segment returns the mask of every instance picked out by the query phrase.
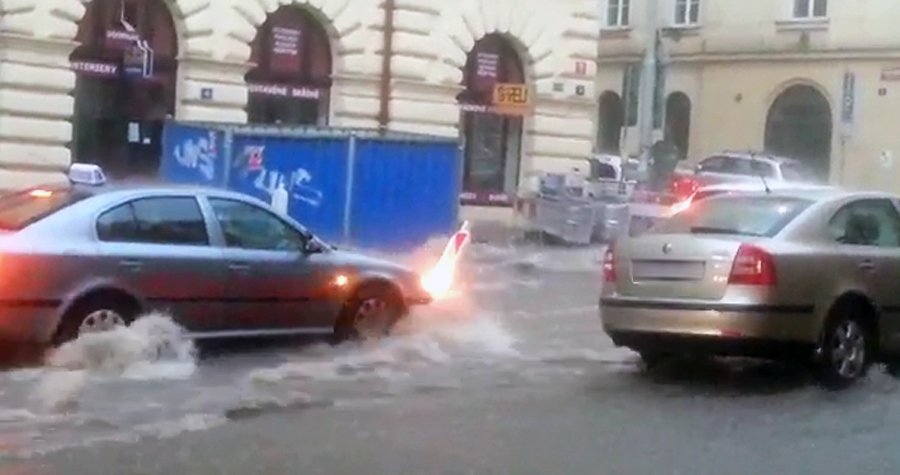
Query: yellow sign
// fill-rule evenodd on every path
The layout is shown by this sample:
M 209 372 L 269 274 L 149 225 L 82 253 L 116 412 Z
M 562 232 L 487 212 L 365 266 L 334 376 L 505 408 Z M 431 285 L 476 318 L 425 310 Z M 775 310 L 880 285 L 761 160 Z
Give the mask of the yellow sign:
M 495 106 L 504 107 L 527 107 L 530 103 L 530 94 L 527 86 L 522 84 L 509 84 L 501 83 L 495 85 L 494 92 L 493 102 Z

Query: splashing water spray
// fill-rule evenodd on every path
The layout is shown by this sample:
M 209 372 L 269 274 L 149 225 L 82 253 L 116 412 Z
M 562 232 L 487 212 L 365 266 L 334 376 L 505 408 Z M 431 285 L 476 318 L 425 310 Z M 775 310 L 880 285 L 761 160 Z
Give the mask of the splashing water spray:
M 470 225 L 468 221 L 465 221 L 457 232 L 451 237 L 435 267 L 422 277 L 422 287 L 436 300 L 440 300 L 445 298 L 450 294 L 455 278 L 457 266 L 464 250 L 471 240 Z

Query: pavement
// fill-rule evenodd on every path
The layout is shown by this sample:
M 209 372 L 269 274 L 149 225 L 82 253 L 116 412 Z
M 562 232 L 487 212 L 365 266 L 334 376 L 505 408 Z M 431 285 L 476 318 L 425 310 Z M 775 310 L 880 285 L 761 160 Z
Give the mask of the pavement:
M 130 333 L 117 340 L 85 344 L 66 356 L 77 370 L 37 367 L 0 374 L 0 475 L 13 474 L 386 474 L 830 474 L 847 473 L 892 474 L 900 472 L 900 453 L 894 449 L 900 430 L 900 383 L 876 370 L 862 385 L 834 394 L 817 388 L 801 368 L 764 362 L 720 361 L 674 363 L 647 373 L 632 352 L 614 347 L 601 330 L 596 304 L 601 278 L 598 260 L 602 249 L 509 248 L 484 245 L 474 247 L 463 271 L 470 282 L 452 300 L 419 312 L 394 336 L 381 342 L 333 347 L 320 342 L 254 342 L 206 347 L 193 354 L 187 342 L 172 342 L 173 353 L 161 360 L 143 359 L 133 350 L 147 335 Z M 105 362 L 96 365 L 98 349 Z

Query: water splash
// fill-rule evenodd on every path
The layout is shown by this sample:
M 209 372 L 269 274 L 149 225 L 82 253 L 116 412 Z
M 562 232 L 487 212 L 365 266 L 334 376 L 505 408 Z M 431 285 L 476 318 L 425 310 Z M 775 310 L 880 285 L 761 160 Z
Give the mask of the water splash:
M 180 379 L 189 378 L 196 368 L 194 343 L 186 338 L 183 330 L 167 314 L 151 313 L 134 321 L 131 325 L 100 333 L 85 334 L 53 351 L 47 358 L 47 368 L 38 382 L 37 394 L 45 409 L 68 412 L 77 408 L 78 396 L 93 379 L 103 380 L 113 378 L 137 380 Z

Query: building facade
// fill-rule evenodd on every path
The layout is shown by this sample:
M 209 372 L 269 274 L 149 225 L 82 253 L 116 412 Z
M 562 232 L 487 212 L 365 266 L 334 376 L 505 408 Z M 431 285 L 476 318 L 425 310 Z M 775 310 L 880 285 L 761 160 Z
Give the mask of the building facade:
M 655 117 L 656 137 L 667 136 L 693 161 L 723 150 L 766 150 L 803 159 L 833 182 L 850 186 L 900 191 L 900 135 L 892 131 L 900 120 L 900 31 L 894 26 L 900 15 L 900 4 L 892 0 L 839 1 L 817 0 L 658 0 L 656 28 L 648 23 L 648 0 L 603 0 L 597 92 L 599 101 L 598 147 L 635 155 L 639 150 L 635 116 L 638 76 L 635 72 L 641 62 L 646 37 L 656 29 L 659 39 L 660 77 Z
M 164 120 L 272 123 L 377 128 L 462 138 L 465 174 L 462 201 L 475 214 L 507 216 L 514 196 L 533 170 L 571 169 L 573 161 L 591 154 L 596 126 L 595 62 L 598 35 L 596 2 L 588 0 L 557 0 L 550 9 L 544 0 L 63 0 L 0 0 L 0 188 L 9 189 L 50 180 L 73 161 L 101 162 L 115 172 L 152 171 L 161 152 L 160 135 Z

